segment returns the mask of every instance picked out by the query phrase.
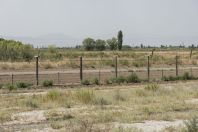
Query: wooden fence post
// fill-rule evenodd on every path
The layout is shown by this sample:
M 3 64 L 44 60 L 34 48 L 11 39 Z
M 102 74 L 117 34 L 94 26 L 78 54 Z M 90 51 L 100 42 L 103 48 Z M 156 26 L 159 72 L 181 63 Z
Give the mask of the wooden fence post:
M 14 83 L 14 75 L 12 73 L 11 78 L 12 86 Z
M 148 56 L 148 61 L 147 68 L 148 80 L 149 82 L 150 80 L 150 56 Z
M 117 79 L 118 75 L 118 65 L 117 67 L 118 64 L 117 59 L 117 55 L 115 58 L 115 75 Z
M 178 76 L 178 56 L 176 56 L 176 76 Z
M 162 79 L 164 76 L 164 70 L 162 68 Z
M 80 58 L 80 77 L 81 83 L 83 80 L 83 60 L 81 56 Z
M 58 84 L 60 84 L 60 73 L 58 71 L 58 77 L 57 75 L 58 79 Z
M 39 83 L 39 66 L 38 62 L 39 60 L 39 56 L 35 56 L 36 60 L 36 84 L 38 87 Z

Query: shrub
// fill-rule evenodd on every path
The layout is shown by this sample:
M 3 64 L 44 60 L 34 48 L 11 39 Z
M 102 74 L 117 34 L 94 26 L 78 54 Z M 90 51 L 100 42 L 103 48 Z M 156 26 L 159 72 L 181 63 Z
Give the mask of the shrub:
M 17 86 L 15 85 L 10 84 L 6 84 L 5 87 L 7 89 L 10 91 L 18 89 L 17 88 Z
M 43 80 L 43 85 L 44 87 L 48 87 L 53 86 L 53 81 L 51 80 L 45 80 L 44 82 Z
M 183 80 L 190 80 L 195 79 L 191 74 L 190 76 L 188 72 L 185 72 L 183 76 L 182 75 Z
M 0 84 L 0 89 L 4 88 L 3 87 L 3 84 Z
M 119 84 L 126 82 L 126 78 L 122 76 L 118 76 L 120 77 L 117 77 L 116 82 Z
M 130 83 L 139 83 L 140 81 L 140 80 L 136 74 L 134 73 L 131 74 L 131 75 L 127 77 L 127 82 Z
M 84 80 L 80 83 L 83 85 L 91 85 L 90 81 L 86 79 L 87 80 Z
M 32 85 L 32 84 L 21 82 L 19 82 L 16 84 L 17 88 L 26 88 Z
M 198 132 L 198 118 L 196 117 L 194 117 L 194 118 L 190 120 L 185 122 L 186 130 L 184 131 L 189 132 Z
M 100 83 L 99 84 L 99 80 L 100 79 L 96 78 L 93 80 L 93 84 L 99 85 Z
M 171 76 L 165 77 L 167 76 L 162 77 L 162 80 L 165 81 L 170 81 L 183 80 L 193 80 L 198 79 L 198 78 L 197 78 L 193 76 L 188 74 L 190 73 L 186 72 L 182 75 L 184 76 L 177 76 L 175 77 Z

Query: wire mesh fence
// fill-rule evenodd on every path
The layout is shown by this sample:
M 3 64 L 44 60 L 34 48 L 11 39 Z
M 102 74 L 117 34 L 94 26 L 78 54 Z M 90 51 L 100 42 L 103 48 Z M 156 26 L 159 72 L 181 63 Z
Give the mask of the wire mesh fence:
M 34 62 L 27 64 L 20 70 L 14 70 L 6 72 L 2 71 L 0 74 L 0 84 L 12 83 L 13 84 L 19 82 L 25 82 L 35 84 L 42 84 L 43 81 L 48 80 L 52 80 L 55 84 L 59 85 L 76 84 L 80 84 L 84 80 L 94 81 L 94 79 L 98 79 L 100 83 L 105 83 L 107 80 L 121 76 L 126 77 L 133 73 L 134 73 L 142 80 L 159 81 L 165 76 L 181 76 L 186 72 L 195 77 L 198 77 L 198 73 L 197 60 L 195 59 L 184 59 L 181 57 L 175 57 L 167 59 L 157 57 L 153 56 L 145 56 L 137 59 L 121 58 L 115 57 L 109 58 L 103 58 L 91 59 L 87 58 L 71 59 L 54 62 L 48 61 L 38 61 L 38 80 L 36 79 L 37 75 L 36 70 L 36 63 Z

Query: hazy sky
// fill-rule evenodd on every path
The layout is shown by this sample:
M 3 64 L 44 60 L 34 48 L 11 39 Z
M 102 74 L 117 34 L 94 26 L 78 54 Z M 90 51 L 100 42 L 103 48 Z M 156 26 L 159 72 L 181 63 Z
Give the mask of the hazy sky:
M 156 43 L 175 42 L 198 43 L 198 0 L 0 0 L 0 35 L 9 36 L 27 36 L 34 37 L 51 34 L 64 34 L 77 39 L 82 39 L 86 37 L 89 37 L 105 39 L 110 38 L 117 35 L 118 30 L 122 30 L 124 34 L 126 42 L 136 43 L 137 42 L 152 42 Z

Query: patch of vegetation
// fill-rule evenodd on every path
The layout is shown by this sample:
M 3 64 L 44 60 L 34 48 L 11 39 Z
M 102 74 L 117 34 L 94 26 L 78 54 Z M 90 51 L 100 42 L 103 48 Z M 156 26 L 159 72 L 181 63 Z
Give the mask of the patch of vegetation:
M 93 83 L 93 84 L 97 85 L 101 84 L 100 83 L 98 78 L 94 78 Z
M 81 84 L 84 85 L 91 85 L 90 81 L 86 79 L 87 80 L 82 80 Z
M 7 121 L 11 121 L 11 113 L 7 112 L 0 112 L 0 123 L 7 122 Z
M 182 75 L 184 76 L 179 76 L 173 77 L 175 76 L 171 76 L 165 77 L 167 76 L 162 77 L 162 80 L 165 81 L 171 81 L 184 80 L 197 80 L 198 78 L 191 75 L 190 76 L 188 72 L 186 72 Z
M 31 98 L 29 99 L 25 102 L 25 105 L 28 107 L 30 107 L 34 109 L 39 108 L 39 105 L 37 100 Z
M 4 88 L 9 90 L 10 91 L 16 90 L 17 88 L 17 86 L 15 85 L 13 85 L 9 83 L 10 84 L 6 84 L 4 87 Z
M 51 80 L 47 80 L 43 81 L 42 85 L 45 87 L 49 87 L 53 86 L 53 81 Z
M 46 95 L 47 99 L 54 101 L 52 100 L 57 100 L 59 97 L 60 99 L 61 93 L 59 90 L 55 89 L 48 91 Z
M 78 90 L 75 94 L 76 98 L 81 102 L 86 104 L 91 103 L 92 103 L 95 97 L 94 92 L 89 90 Z
M 185 132 L 198 132 L 198 118 L 196 117 L 195 117 L 190 120 L 185 122 L 185 126 L 186 126 Z
M 54 110 L 50 110 L 52 111 L 49 111 L 45 113 L 44 114 L 47 120 L 53 121 L 68 120 L 74 118 L 71 114 L 67 113 Z
M 141 82 L 137 75 L 138 74 L 133 73 L 127 77 L 127 83 L 140 83 Z
M 31 86 L 32 86 L 32 84 L 23 82 L 20 82 L 16 83 L 17 88 L 27 88 Z
M 159 88 L 160 88 L 158 84 L 154 83 L 150 84 L 145 87 L 145 90 L 152 91 L 153 92 L 157 92 L 155 91 L 159 90 Z
M 55 123 L 51 123 L 50 126 L 54 129 L 58 129 L 56 130 L 63 128 L 65 126 L 59 122 L 53 122 Z
M 110 79 L 111 83 L 115 83 L 120 84 L 127 82 L 126 78 L 122 76 L 118 76 L 117 78 L 115 77 Z

